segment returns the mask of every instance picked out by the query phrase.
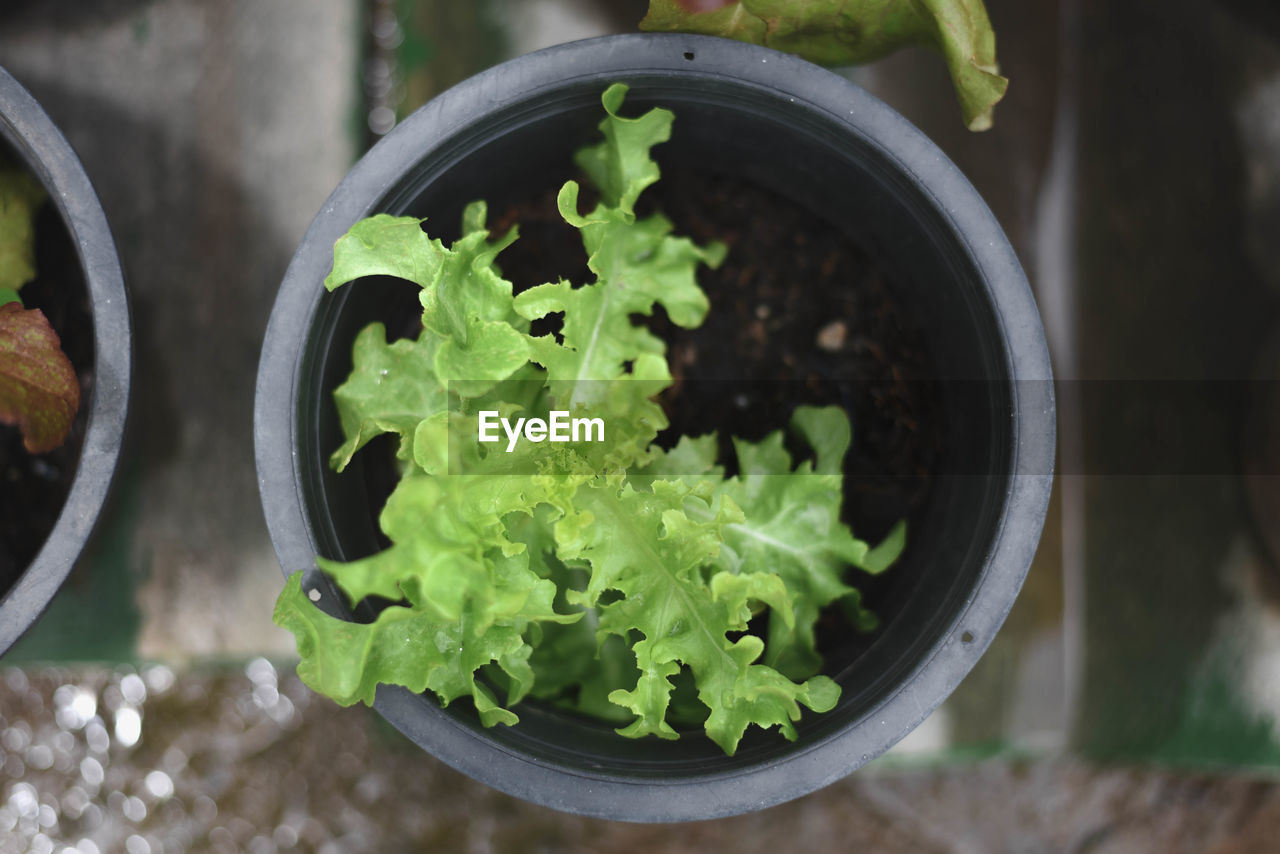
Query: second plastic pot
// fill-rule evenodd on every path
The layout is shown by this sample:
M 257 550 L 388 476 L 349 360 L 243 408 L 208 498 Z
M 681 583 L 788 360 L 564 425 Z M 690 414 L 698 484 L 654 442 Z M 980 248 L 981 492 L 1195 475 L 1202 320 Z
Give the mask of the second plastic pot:
M 0 654 L 7 650 L 37 619 L 67 577 L 85 547 L 107 499 L 121 451 L 130 391 L 132 334 L 127 293 L 115 246 L 99 200 L 76 154 L 36 100 L 12 77 L 0 68 L 0 138 L 43 187 L 58 218 L 50 224 L 63 230 L 58 247 L 74 257 L 65 265 L 75 271 L 65 286 L 87 290 L 92 326 L 92 389 L 81 398 L 81 410 L 87 410 L 87 423 L 73 480 L 55 524 L 38 553 L 0 600 Z

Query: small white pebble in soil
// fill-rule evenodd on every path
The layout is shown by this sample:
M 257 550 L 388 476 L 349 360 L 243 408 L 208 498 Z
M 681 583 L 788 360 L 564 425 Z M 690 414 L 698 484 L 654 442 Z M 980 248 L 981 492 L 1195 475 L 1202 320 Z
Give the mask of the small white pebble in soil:
M 317 589 L 313 589 L 308 592 L 308 598 L 313 602 L 318 602 L 321 598 L 321 592 Z
M 816 343 L 819 348 L 831 352 L 836 352 L 843 348 L 847 334 L 847 327 L 843 321 L 836 320 L 823 327 L 819 332 L 816 339 Z

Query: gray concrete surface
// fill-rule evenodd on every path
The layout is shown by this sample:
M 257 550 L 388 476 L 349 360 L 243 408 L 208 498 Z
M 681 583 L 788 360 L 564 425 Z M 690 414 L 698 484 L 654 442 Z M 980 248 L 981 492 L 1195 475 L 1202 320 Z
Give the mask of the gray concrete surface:
M 116 238 L 131 292 L 137 335 L 132 434 L 121 480 L 136 479 L 140 505 L 136 517 L 112 521 L 131 530 L 130 574 L 141 615 L 136 654 L 165 660 L 289 652 L 292 639 L 269 621 L 279 577 L 260 511 L 253 467 L 251 422 L 254 380 L 261 338 L 278 283 L 308 223 L 354 159 L 359 14 L 354 0 L 274 0 L 270 2 L 166 2 L 53 4 L 8 18 L 0 30 L 0 62 L 42 102 L 76 149 L 97 188 Z

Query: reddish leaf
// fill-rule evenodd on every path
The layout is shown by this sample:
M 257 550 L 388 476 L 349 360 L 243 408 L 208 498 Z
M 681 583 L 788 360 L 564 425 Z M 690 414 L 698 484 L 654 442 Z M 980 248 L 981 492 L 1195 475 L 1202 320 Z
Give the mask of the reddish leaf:
M 23 434 L 25 446 L 30 453 L 43 453 L 58 447 L 66 438 L 79 405 L 80 389 L 75 370 L 61 349 L 60 340 L 40 309 L 25 310 L 18 302 L 0 305 L 0 423 L 17 425 Z

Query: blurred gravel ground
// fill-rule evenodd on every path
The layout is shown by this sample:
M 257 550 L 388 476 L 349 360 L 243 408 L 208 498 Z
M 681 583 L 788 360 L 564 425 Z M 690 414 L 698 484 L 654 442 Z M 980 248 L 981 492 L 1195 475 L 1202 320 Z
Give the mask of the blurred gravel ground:
M 327 853 L 381 851 L 514 852 L 780 852 L 784 851 L 971 852 L 1135 852 L 1236 854 L 1276 851 L 1274 831 L 1280 823 L 1280 785 L 1242 778 L 1094 767 L 1075 761 L 991 762 L 941 769 L 870 768 L 813 795 L 754 815 L 683 825 L 633 825 L 565 815 L 513 799 L 456 773 L 414 747 L 364 708 L 339 709 L 260 657 L 238 670 L 176 672 L 163 666 L 113 670 L 89 667 L 0 670 L 0 851 L 72 854 L 313 851 Z

